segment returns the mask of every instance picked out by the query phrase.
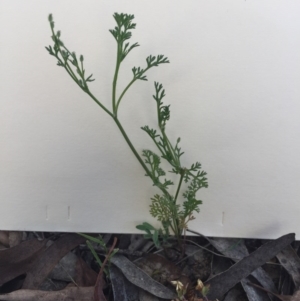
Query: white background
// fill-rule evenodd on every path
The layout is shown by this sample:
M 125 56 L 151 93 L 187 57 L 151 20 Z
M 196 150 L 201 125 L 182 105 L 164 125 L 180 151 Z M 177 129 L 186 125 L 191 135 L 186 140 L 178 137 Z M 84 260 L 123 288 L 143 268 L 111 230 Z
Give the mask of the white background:
M 53 12 L 56 29 L 62 30 L 62 39 L 67 46 L 78 54 L 84 54 L 86 70 L 96 78 L 89 88 L 110 109 L 111 85 L 115 65 L 116 43 L 108 30 L 116 26 L 112 17 L 114 12 L 134 13 L 137 27 L 133 32 L 132 42 L 138 42 L 141 46 L 130 53 L 122 66 L 119 83 L 119 93 L 132 78 L 131 67 L 145 65 L 145 58 L 150 54 L 166 54 L 172 63 L 148 71 L 148 82 L 139 81 L 129 91 L 120 106 L 120 119 L 138 151 L 147 148 L 155 150 L 150 138 L 139 128 L 144 125 L 156 126 L 155 102 L 152 98 L 154 81 L 162 82 L 166 90 L 165 104 L 171 104 L 171 118 L 167 129 L 170 137 L 174 142 L 180 135 L 182 148 L 185 152 L 182 161 L 187 166 L 196 161 L 201 161 L 204 170 L 208 172 L 209 188 L 200 190 L 198 195 L 204 201 L 200 213 L 189 227 L 209 236 L 273 238 L 289 232 L 296 232 L 299 239 L 300 157 L 300 2 L 296 0 L 279 0 L 151 1 L 81 1 L 67 0 L 62 1 L 12 0 L 0 2 L 0 205 L 0 229 L 52 231 L 119 232 L 125 233 L 136 232 L 135 225 L 147 221 L 153 223 L 148 211 L 151 196 L 159 191 L 152 185 L 126 144 L 112 119 L 81 91 L 43 47 L 52 44 L 47 16 Z

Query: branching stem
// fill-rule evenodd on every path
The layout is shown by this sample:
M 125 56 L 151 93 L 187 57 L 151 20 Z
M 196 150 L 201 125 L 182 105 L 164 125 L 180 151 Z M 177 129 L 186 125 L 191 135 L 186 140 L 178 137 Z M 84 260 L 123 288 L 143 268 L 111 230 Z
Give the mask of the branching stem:
M 118 111 L 118 108 L 121 101 L 123 97 L 127 91 L 131 86 L 137 79 L 137 77 L 134 77 L 125 88 L 119 97 L 116 105 L 116 111 Z M 147 67 L 143 72 L 143 74 L 151 68 L 149 67 Z
M 131 142 L 123 127 L 117 117 L 113 117 L 113 118 L 115 122 L 122 134 L 128 145 L 135 156 L 139 162 L 142 166 L 146 173 L 151 179 L 153 182 L 154 184 L 154 179 L 152 174 L 146 165 L 143 160 L 140 156 Z M 162 187 L 158 186 L 157 186 L 170 200 L 171 198 L 171 197 L 167 190 Z
M 54 44 L 54 49 L 50 46 L 45 49 L 58 60 L 58 65 L 63 67 L 78 86 L 87 94 L 92 98 L 94 102 L 104 110 L 114 121 L 132 152 L 154 184 L 161 190 L 163 196 L 158 196 L 151 205 L 151 214 L 162 222 L 164 230 L 158 230 L 146 223 L 142 224 L 151 236 L 151 231 L 155 230 L 153 238 L 153 242 L 158 241 L 158 233 L 160 233 L 164 242 L 166 235 L 169 236 L 169 230 L 172 230 L 182 251 L 185 251 L 182 245 L 184 242 L 181 236 L 189 221 L 193 219 L 192 212 L 195 211 L 199 212 L 198 206 L 202 202 L 194 197 L 196 193 L 201 187 L 207 187 L 205 172 L 200 172 L 201 165 L 197 161 L 190 169 L 181 167 L 180 158 L 182 154 L 178 145 L 180 138 L 178 138 L 177 143 L 174 148 L 165 131 L 166 122 L 169 120 L 170 116 L 169 106 L 163 106 L 161 99 L 165 96 L 163 88 L 161 84 L 155 83 L 156 95 L 154 98 L 157 103 L 157 110 L 158 126 L 161 134 L 157 135 L 155 130 L 151 129 L 147 126 L 143 128 L 150 136 L 164 159 L 168 161 L 173 168 L 171 172 L 181 175 L 174 198 L 167 190 L 169 185 L 173 185 L 173 182 L 167 179 L 160 181 L 159 177 L 164 176 L 165 172 L 159 167 L 160 161 L 158 156 L 149 150 L 148 152 L 152 154 L 148 156 L 146 151 L 146 160 L 144 161 L 137 151 L 132 143 L 118 118 L 118 111 L 120 104 L 126 93 L 136 80 L 147 80 L 145 73 L 151 68 L 163 63 L 169 63 L 168 58 L 161 55 L 153 56 L 151 55 L 146 58 L 147 66 L 145 69 L 133 67 L 133 78 L 127 85 L 117 98 L 117 85 L 120 67 L 123 60 L 132 49 L 138 46 L 138 42 L 130 46 L 126 41 L 132 36 L 130 30 L 135 28 L 135 24 L 130 22 L 134 19 L 134 15 L 120 14 L 114 14 L 117 25 L 111 32 L 117 42 L 117 55 L 114 75 L 112 85 L 112 97 L 111 101 L 112 109 L 110 110 L 105 106 L 93 95 L 89 89 L 88 83 L 94 80 L 91 75 L 86 78 L 83 60 L 85 59 L 82 55 L 77 59 L 76 54 L 72 52 L 64 45 L 60 39 L 60 32 L 54 33 L 54 22 L 51 14 L 49 18 Z M 183 195 L 186 200 L 183 205 L 183 211 L 177 201 L 181 188 L 183 180 L 190 183 L 188 190 Z

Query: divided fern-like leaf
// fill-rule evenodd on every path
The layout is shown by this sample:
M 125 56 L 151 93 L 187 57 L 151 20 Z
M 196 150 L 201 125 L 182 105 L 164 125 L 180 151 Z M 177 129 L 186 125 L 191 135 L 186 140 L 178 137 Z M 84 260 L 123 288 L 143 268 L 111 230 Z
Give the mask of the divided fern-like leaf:
M 176 204 L 170 200 L 165 196 L 161 196 L 157 194 L 150 200 L 152 200 L 152 204 L 150 206 L 150 212 L 152 216 L 156 218 L 160 221 L 166 223 L 174 216 L 174 213 L 179 212 L 179 205 Z
M 167 173 L 165 173 L 165 172 L 160 166 L 161 161 L 159 156 L 149 150 L 143 150 L 142 154 L 145 158 L 144 162 L 149 165 L 152 179 L 154 185 L 164 189 L 168 189 L 168 186 L 173 185 L 173 182 L 169 180 L 164 179 L 164 182 L 161 182 L 159 178 Z

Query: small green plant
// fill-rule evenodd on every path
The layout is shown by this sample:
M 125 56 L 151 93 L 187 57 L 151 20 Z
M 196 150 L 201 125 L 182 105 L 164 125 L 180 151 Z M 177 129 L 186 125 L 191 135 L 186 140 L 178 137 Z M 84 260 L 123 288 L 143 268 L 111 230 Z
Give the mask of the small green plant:
M 141 156 L 137 151 L 130 140 L 118 117 L 119 106 L 129 88 L 138 80 L 147 81 L 146 73 L 152 68 L 169 62 L 168 58 L 163 55 L 147 56 L 145 67 L 133 67 L 131 79 L 121 94 L 117 95 L 117 84 L 120 66 L 131 50 L 139 46 L 137 42 L 130 45 L 131 32 L 137 25 L 133 23 L 134 15 L 115 13 L 113 16 L 116 22 L 115 28 L 110 31 L 117 43 L 117 53 L 115 70 L 112 87 L 112 108 L 108 109 L 91 91 L 89 85 L 94 80 L 92 74 L 87 76 L 84 67 L 84 55 L 77 57 L 76 53 L 69 50 L 61 40 L 61 32 L 54 29 L 54 23 L 52 15 L 48 17 L 52 33 L 53 46 L 45 47 L 50 55 L 56 58 L 58 66 L 63 67 L 76 84 L 87 94 L 113 119 L 136 158 L 144 169 L 146 176 L 150 178 L 153 184 L 161 192 L 154 195 L 150 207 L 150 214 L 162 223 L 162 227 L 158 230 L 146 222 L 136 227 L 146 232 L 146 238 L 152 238 L 157 247 L 166 243 L 171 234 L 175 236 L 181 247 L 183 230 L 187 228 L 187 223 L 194 218 L 193 213 L 199 211 L 199 206 L 202 202 L 195 196 L 200 188 L 208 187 L 206 173 L 201 168 L 201 164 L 197 162 L 188 167 L 183 167 L 180 160 L 183 153 L 179 146 L 180 138 L 176 139 L 176 143 L 172 143 L 166 132 L 167 123 L 170 118 L 170 106 L 163 103 L 165 91 L 161 83 L 154 82 L 155 92 L 153 96 L 157 110 L 158 129 L 153 129 L 146 125 L 141 128 L 149 135 L 158 151 L 159 155 L 148 149 L 143 150 Z M 178 182 L 173 194 L 169 188 L 175 184 L 166 177 L 166 173 L 161 167 L 161 159 L 167 160 L 171 167 L 171 173 L 178 175 Z M 184 181 L 187 188 L 182 192 L 182 185 Z M 179 197 L 183 197 L 183 201 L 179 203 Z
M 104 241 L 100 235 L 98 236 L 100 237 L 96 237 L 82 233 L 77 233 L 80 235 L 86 238 L 87 239 L 86 243 L 92 254 L 100 267 L 101 268 L 102 268 L 104 273 L 108 276 L 108 271 L 98 255 L 92 243 L 92 242 L 100 246 L 103 250 L 107 258 L 107 261 L 110 265 L 110 259 L 117 253 L 119 249 L 113 249 L 115 248 L 108 249 L 105 242 Z M 115 244 L 116 243 L 112 244 L 115 245 Z

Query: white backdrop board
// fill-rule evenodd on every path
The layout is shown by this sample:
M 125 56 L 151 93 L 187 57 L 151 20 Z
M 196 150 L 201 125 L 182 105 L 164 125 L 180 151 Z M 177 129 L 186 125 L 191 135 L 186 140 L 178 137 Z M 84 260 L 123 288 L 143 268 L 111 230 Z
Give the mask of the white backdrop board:
M 199 160 L 208 175 L 209 188 L 200 190 L 199 196 L 203 201 L 200 213 L 189 227 L 209 236 L 273 238 L 289 232 L 296 232 L 299 240 L 300 186 L 300 2 L 296 0 L 223 0 L 151 1 L 131 0 L 127 1 L 21 0 L 0 1 L 0 202 L 1 206 L 0 230 L 13 230 L 105 232 L 138 233 L 134 226 L 145 221 L 154 222 L 149 213 L 150 198 L 157 192 L 126 144 L 113 121 L 85 94 L 75 84 L 43 47 L 52 44 L 47 16 L 53 12 L 56 29 L 62 30 L 62 39 L 70 49 L 84 55 L 87 73 L 93 73 L 96 80 L 89 87 L 106 106 L 110 107 L 112 77 L 115 65 L 116 43 L 108 30 L 114 27 L 113 12 L 134 13 L 137 26 L 131 41 L 141 44 L 126 59 L 120 72 L 119 93 L 132 77 L 131 70 L 132 66 L 144 66 L 147 55 L 166 54 L 172 63 L 148 71 L 148 82 L 139 81 L 130 90 L 121 104 L 119 117 L 139 153 L 146 148 L 155 150 L 152 140 L 139 128 L 144 125 L 156 126 L 155 102 L 152 98 L 154 81 L 163 82 L 166 92 L 165 103 L 171 104 L 171 118 L 167 130 L 173 142 L 181 136 L 181 145 L 185 153 L 182 160 L 187 165 Z

